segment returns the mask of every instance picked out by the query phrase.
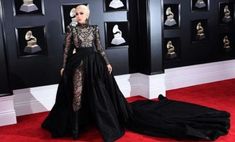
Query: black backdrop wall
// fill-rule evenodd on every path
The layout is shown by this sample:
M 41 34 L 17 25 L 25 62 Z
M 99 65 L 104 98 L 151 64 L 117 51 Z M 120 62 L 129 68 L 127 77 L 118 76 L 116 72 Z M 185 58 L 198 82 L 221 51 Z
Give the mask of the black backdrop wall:
M 23 5 L 23 1 L 15 0 L 3 0 L 2 3 L 2 26 L 4 30 L 0 32 L 6 34 L 5 39 L 1 35 L 4 45 L 1 45 L 1 62 L 8 65 L 8 69 L 10 86 L 0 85 L 11 90 L 30 87 L 39 86 L 58 83 L 60 77 L 59 72 L 62 62 L 64 38 L 65 34 L 65 27 L 70 23 L 72 19 L 69 15 L 71 8 L 79 4 L 88 4 L 91 11 L 90 20 L 89 19 L 90 24 L 98 25 L 100 30 L 102 44 L 106 50 L 109 59 L 113 67 L 114 73 L 116 75 L 131 73 L 136 72 L 140 72 L 148 74 L 152 74 L 162 72 L 161 39 L 162 34 L 161 29 L 161 1 L 154 2 L 154 0 L 122 0 L 123 7 L 113 8 L 110 4 L 112 0 L 59 0 L 55 1 L 49 0 L 34 0 L 35 7 L 28 7 Z M 111 43 L 113 36 L 112 29 L 116 24 L 122 32 L 122 36 L 126 42 L 115 44 Z M 1 69 L 1 76 L 4 76 L 4 84 L 7 84 L 6 72 L 6 68 Z M 30 50 L 27 48 L 33 41 L 34 50 Z M 31 32 L 34 37 L 34 39 L 27 39 Z M 153 42 L 151 39 L 157 37 L 157 42 Z M 155 12 L 158 12 L 157 17 L 153 17 Z M 149 20 L 152 18 L 159 19 L 157 20 Z M 141 7 L 143 3 L 146 7 Z M 6 63 L 5 56 L 8 58 Z M 35 42 L 35 38 L 37 39 L 36 44 Z
M 112 64 L 115 75 L 139 72 L 146 74 L 154 74 L 163 72 L 165 68 L 170 68 L 196 64 L 233 59 L 235 58 L 235 11 L 235 4 L 234 0 L 203 0 L 204 3 L 197 5 L 197 0 L 121 0 L 122 6 L 115 8 L 110 4 L 113 0 L 59 0 L 55 1 L 49 0 L 33 0 L 37 9 L 22 6 L 22 1 L 16 0 L 2 0 L 0 31 L 0 60 L 2 67 L 0 70 L 1 83 L 0 81 L 0 94 L 8 92 L 15 89 L 46 85 L 58 83 L 60 77 L 59 72 L 62 62 L 65 28 L 72 19 L 69 15 L 71 8 L 79 4 L 88 4 L 91 11 L 90 24 L 99 25 L 102 43 Z M 122 32 L 122 37 L 125 42 L 117 43 L 112 43 L 115 34 L 112 31 L 114 27 L 118 27 Z M 36 50 L 32 51 L 27 49 L 28 44 L 33 42 Z M 26 39 L 31 32 L 37 40 L 36 45 L 34 40 Z
M 162 25 L 161 21 L 162 17 L 162 1 L 160 0 L 146 0 L 148 1 L 141 0 L 137 0 L 137 9 L 136 13 L 131 15 L 136 15 L 136 23 L 135 21 L 137 27 L 136 30 L 138 34 L 137 35 L 135 31 L 134 33 L 138 36 L 134 39 L 137 39 L 134 44 L 136 49 L 130 50 L 131 51 L 137 55 L 132 55 L 132 57 L 136 60 L 132 62 L 134 62 L 136 67 L 138 67 L 137 71 L 142 73 L 149 74 L 154 74 L 163 72 L 162 57 Z
M 6 35 L 5 45 L 6 47 L 8 62 L 11 89 L 25 88 L 25 87 L 49 84 L 57 81 L 59 76 L 58 71 L 60 66 L 61 60 L 63 40 L 63 35 L 61 29 L 61 23 L 58 19 L 61 17 L 60 10 L 60 3 L 56 1 L 42 0 L 37 1 L 37 6 L 40 10 L 38 13 L 22 12 L 21 13 L 19 9 L 23 2 L 13 0 L 7 1 L 2 1 L 3 7 L 3 20 L 4 31 Z M 27 45 L 26 44 L 25 36 L 27 31 L 31 30 L 33 34 L 37 39 L 37 43 L 40 47 L 41 51 L 36 53 L 26 53 L 22 52 Z
M 232 59 L 235 57 L 235 35 L 234 37 L 235 32 L 234 9 L 235 5 L 235 0 L 203 0 L 205 4 L 197 5 L 196 4 L 198 0 L 164 0 L 163 10 L 163 22 L 164 26 L 163 31 L 164 36 L 163 41 L 163 46 L 164 68 L 169 68 L 189 65 Z M 167 18 L 166 12 L 169 7 L 174 14 L 174 18 L 177 24 L 173 25 L 166 24 Z M 167 42 L 172 41 L 174 47 L 177 54 L 176 57 L 167 55 Z M 197 37 L 197 32 L 196 25 L 200 22 L 204 30 L 204 37 Z M 224 12 L 226 4 L 228 7 L 229 12 L 228 12 Z M 227 34 L 228 39 L 227 44 L 224 40 Z M 225 14 L 229 15 L 226 21 Z M 226 48 L 226 44 L 230 46 L 230 48 Z
M 5 95 L 9 94 L 10 92 L 10 90 L 8 80 L 7 68 L 6 63 L 5 51 L 4 44 L 4 36 L 3 32 L 2 19 L 2 6 L 0 1 L 0 66 L 1 64 L 0 71 L 0 94 Z

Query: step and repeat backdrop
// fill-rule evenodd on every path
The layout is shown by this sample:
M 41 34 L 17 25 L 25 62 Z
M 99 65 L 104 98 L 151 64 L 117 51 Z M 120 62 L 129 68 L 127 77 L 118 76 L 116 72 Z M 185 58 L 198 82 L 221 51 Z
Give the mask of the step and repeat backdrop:
M 163 45 L 164 67 L 169 68 L 188 65 L 211 62 L 231 59 L 235 59 L 235 29 L 234 16 L 235 0 L 164 0 L 163 8 L 163 34 L 164 36 L 163 41 Z
M 9 84 L 8 80 L 7 65 L 5 53 L 4 43 L 4 39 L 3 26 L 1 21 L 2 17 L 2 6 L 0 2 L 0 65 L 1 63 L 0 72 L 0 94 L 5 95 L 9 95 L 7 94 L 11 93 Z M 2 94 L 3 93 L 5 94 Z
M 89 23 L 93 25 L 98 25 L 100 30 L 101 42 L 113 67 L 114 74 L 117 75 L 139 72 L 147 74 L 155 74 L 164 72 L 164 68 L 169 68 L 226 60 L 235 59 L 235 23 L 234 16 L 235 4 L 234 0 L 137 0 L 60 0 L 56 1 L 48 0 L 10 0 L 8 1 L 1 1 L 0 16 L 0 64 L 1 62 L 0 75 L 1 79 L 0 86 L 0 94 L 10 94 L 11 90 L 30 87 L 40 86 L 58 83 L 60 76 L 59 71 L 62 65 L 63 56 L 64 40 L 67 25 L 71 23 L 76 24 L 74 17 L 74 9 L 77 5 L 82 4 L 89 6 L 91 13 Z
M 1 29 L 2 31 L 1 40 L 5 40 L 1 44 L 1 62 L 8 63 L 8 75 L 11 89 L 15 89 L 52 84 L 54 83 L 58 83 L 60 76 L 59 71 L 61 67 L 63 58 L 64 36 L 65 38 L 66 28 L 70 23 L 74 21 L 73 9 L 80 4 L 84 4 L 88 5 L 91 11 L 90 24 L 98 25 L 100 30 L 102 44 L 105 49 L 114 69 L 114 74 L 120 74 L 129 73 L 129 64 L 128 51 L 130 38 L 129 33 L 130 24 L 127 18 L 127 13 L 129 5 L 127 0 L 118 1 L 118 2 L 110 0 L 60 0 L 56 1 L 46 0 L 34 0 L 30 1 L 22 0 L 1 1 L 2 8 Z M 1 64 L 4 65 L 4 69 L 1 69 L 1 75 L 6 72 L 6 64 Z M 7 75 L 0 78 L 5 80 L 3 84 L 7 83 Z
M 64 40 L 66 32 L 66 27 L 71 23 L 76 25 L 74 9 L 77 5 L 84 4 L 89 6 L 91 12 L 90 16 L 89 23 L 93 25 L 98 25 L 100 31 L 101 43 L 113 67 L 113 71 L 114 75 L 129 74 L 127 73 L 140 72 L 150 74 L 162 71 L 161 58 L 161 42 L 154 44 L 150 42 L 146 42 L 146 37 L 151 38 L 151 30 L 146 29 L 156 24 L 150 24 L 146 16 L 151 6 L 157 5 L 158 15 L 158 24 L 161 18 L 161 1 L 150 6 L 147 5 L 153 1 L 151 0 L 76 0 L 58 0 L 54 1 L 50 0 L 6 0 L 0 2 L 1 6 L 0 57 L 1 64 L 0 73 L 1 80 L 0 87 L 0 94 L 11 92 L 10 90 L 53 84 L 59 83 L 60 75 L 60 69 L 62 66 L 63 56 Z M 158 37 L 161 37 L 161 21 L 158 25 Z M 152 60 L 156 60 L 156 66 L 154 63 L 148 64 Z M 148 7 L 143 7 L 138 3 L 143 3 Z M 145 17 L 141 24 L 141 17 Z M 146 33 L 139 33 L 144 30 Z M 147 56 L 143 54 L 145 52 Z M 155 54 L 156 49 L 158 49 Z

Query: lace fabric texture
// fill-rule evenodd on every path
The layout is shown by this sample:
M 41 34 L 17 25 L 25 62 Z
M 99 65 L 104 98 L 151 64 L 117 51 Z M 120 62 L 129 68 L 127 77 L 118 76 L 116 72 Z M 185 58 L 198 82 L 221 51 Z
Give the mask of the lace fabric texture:
M 109 62 L 103 48 L 101 44 L 99 31 L 98 26 L 94 26 L 85 24 L 86 25 L 80 25 L 74 26 L 70 25 L 67 27 L 67 31 L 65 39 L 65 47 L 64 52 L 63 67 L 67 66 L 66 65 L 67 59 L 70 54 L 74 54 L 78 48 L 86 48 L 95 47 L 97 52 L 101 54 L 101 55 L 104 59 L 107 65 Z M 80 109 L 81 105 L 82 85 L 83 72 L 83 68 L 82 63 L 81 64 L 75 71 L 73 77 L 73 91 L 74 95 L 73 102 L 73 109 L 74 111 L 78 111 Z
M 93 47 L 97 48 L 95 49 L 98 53 L 102 55 L 107 65 L 109 62 L 104 50 L 104 49 L 101 44 L 99 30 L 98 26 L 90 25 L 82 25 L 74 26 L 70 25 L 67 27 L 67 31 L 65 39 L 65 45 L 64 54 L 63 67 L 65 67 L 67 59 L 70 53 L 71 55 L 73 50 L 73 49 L 70 48 L 76 48 L 74 49 L 81 48 L 87 48 L 95 46 Z
M 77 67 L 74 73 L 73 82 L 73 86 L 74 90 L 73 91 L 74 95 L 73 100 L 73 109 L 74 111 L 78 111 L 81 107 L 81 102 L 82 90 L 83 74 L 84 68 L 83 70 L 84 65 L 83 67 L 83 63 L 82 61 L 78 68 Z

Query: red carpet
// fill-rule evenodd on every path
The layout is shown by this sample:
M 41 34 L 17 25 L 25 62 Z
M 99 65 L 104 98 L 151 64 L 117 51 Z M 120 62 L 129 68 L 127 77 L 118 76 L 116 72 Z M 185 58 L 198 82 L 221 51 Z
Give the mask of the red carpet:
M 231 127 L 229 132 L 226 136 L 222 136 L 217 139 L 216 142 L 235 142 L 235 109 L 234 111 L 235 105 L 235 79 L 230 79 L 232 80 L 228 80 L 189 87 L 175 90 L 167 91 L 167 98 L 199 104 L 206 106 L 212 107 L 218 109 L 225 110 L 231 113 Z M 69 137 L 58 139 L 52 139 L 47 131 L 40 128 L 40 125 L 46 116 L 48 112 L 41 113 L 23 116 L 17 118 L 18 124 L 9 126 L 0 127 L 0 142 L 40 142 L 44 141 L 59 142 L 65 142 L 74 141 Z M 178 141 L 173 139 L 167 138 L 159 138 L 142 135 L 128 131 L 127 131 L 124 136 L 117 141 L 118 142 L 176 142 Z M 102 139 L 99 133 L 95 128 L 91 128 L 91 130 L 82 134 L 77 142 L 102 142 Z M 135 100 L 144 99 L 140 97 L 127 98 L 130 102 Z M 186 142 L 193 142 L 188 140 L 183 141 Z

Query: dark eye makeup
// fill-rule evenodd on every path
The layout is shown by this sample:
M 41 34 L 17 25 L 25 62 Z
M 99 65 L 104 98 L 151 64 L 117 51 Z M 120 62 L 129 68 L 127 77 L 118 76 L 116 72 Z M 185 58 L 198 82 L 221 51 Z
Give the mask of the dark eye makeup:
M 76 13 L 76 15 L 83 15 L 85 13 L 82 12 L 78 12 L 80 13 Z

